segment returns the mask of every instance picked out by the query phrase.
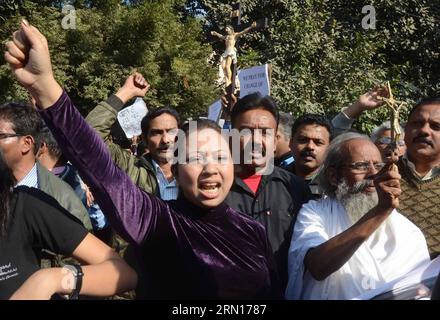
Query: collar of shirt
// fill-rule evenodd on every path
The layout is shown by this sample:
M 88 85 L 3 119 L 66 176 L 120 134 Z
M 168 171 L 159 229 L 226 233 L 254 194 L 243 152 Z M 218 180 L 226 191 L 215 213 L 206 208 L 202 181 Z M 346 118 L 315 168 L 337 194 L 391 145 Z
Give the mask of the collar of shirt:
M 158 164 L 153 160 L 151 161 L 155 169 L 156 173 L 156 178 L 158 183 L 161 199 L 166 200 L 173 200 L 177 199 L 178 193 L 178 189 L 177 184 L 175 179 L 171 180 L 173 181 L 168 181 L 162 170 Z
M 285 154 L 278 159 L 275 159 L 275 165 L 280 167 L 282 168 L 286 168 L 294 162 L 294 158 L 292 154 L 291 155 L 290 152 Z
M 438 166 L 431 168 L 431 169 L 425 176 L 421 176 L 416 170 L 414 163 L 413 163 L 408 159 L 407 154 L 406 152 L 402 158 L 402 159 L 404 162 L 413 173 L 423 181 L 428 180 L 437 176 L 440 175 L 440 167 Z
M 28 173 L 21 181 L 17 183 L 15 187 L 22 186 L 26 186 L 31 187 L 38 188 L 38 176 L 36 163 L 35 163 L 31 170 Z
M 318 169 L 318 170 L 313 173 L 312 173 L 307 176 L 303 178 L 308 184 L 313 183 L 314 183 L 313 180 L 314 182 L 317 178 L 319 173 L 320 173 L 320 169 Z M 293 169 L 292 173 L 296 175 L 297 175 L 295 169 L 295 163 L 294 161 Z M 318 184 L 318 182 L 315 183 Z

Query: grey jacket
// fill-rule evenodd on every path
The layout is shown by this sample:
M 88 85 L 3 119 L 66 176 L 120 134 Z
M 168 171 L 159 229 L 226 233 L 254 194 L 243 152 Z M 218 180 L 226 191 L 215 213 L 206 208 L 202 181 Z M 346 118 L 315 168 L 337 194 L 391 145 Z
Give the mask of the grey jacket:
M 37 170 L 39 186 L 39 189 L 44 192 L 51 196 L 58 201 L 60 205 L 68 211 L 74 216 L 79 219 L 86 229 L 91 232 L 92 230 L 92 226 L 86 209 L 81 201 L 70 186 L 65 182 L 60 179 L 48 170 L 37 161 Z

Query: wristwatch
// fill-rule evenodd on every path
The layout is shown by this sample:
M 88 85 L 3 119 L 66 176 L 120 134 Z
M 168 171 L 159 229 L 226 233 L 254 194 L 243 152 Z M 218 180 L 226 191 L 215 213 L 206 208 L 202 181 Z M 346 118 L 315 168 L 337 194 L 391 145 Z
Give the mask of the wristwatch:
M 80 265 L 65 265 L 64 267 L 71 271 L 74 277 L 75 284 L 73 289 L 69 296 L 70 301 L 71 300 L 76 300 L 79 298 L 79 294 L 81 290 L 82 286 L 83 274 L 84 276 L 82 269 Z

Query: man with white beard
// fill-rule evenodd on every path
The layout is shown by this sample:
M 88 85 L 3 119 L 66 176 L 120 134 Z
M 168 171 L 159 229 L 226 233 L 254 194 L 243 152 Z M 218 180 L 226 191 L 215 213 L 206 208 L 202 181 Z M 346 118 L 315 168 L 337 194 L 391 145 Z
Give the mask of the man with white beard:
M 382 161 L 380 152 L 367 136 L 354 133 L 347 133 L 337 137 L 330 145 L 320 173 L 320 183 L 327 197 L 317 201 L 311 201 L 304 205 L 298 215 L 289 251 L 288 264 L 289 280 L 286 292 L 286 299 L 350 299 L 404 275 L 429 261 L 429 255 L 425 239 L 420 229 L 395 210 L 399 205 L 400 187 L 400 176 L 398 172 L 387 169 Z

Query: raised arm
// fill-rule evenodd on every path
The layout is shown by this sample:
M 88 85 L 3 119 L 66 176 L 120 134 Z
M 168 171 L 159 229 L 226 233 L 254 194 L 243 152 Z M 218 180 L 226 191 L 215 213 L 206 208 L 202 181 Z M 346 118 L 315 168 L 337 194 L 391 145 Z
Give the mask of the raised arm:
M 97 202 L 108 217 L 113 227 L 125 238 L 130 242 L 141 243 L 153 231 L 157 221 L 157 217 L 167 211 L 167 205 L 158 199 L 143 192 L 133 184 L 129 177 L 115 165 L 103 141 L 85 121 L 73 104 L 70 99 L 53 77 L 48 46 L 45 37 L 34 27 L 22 21 L 21 32 L 29 45 L 29 49 L 22 45 L 23 42 L 16 39 L 7 43 L 8 50 L 5 54 L 5 59 L 10 65 L 17 79 L 31 94 L 35 99 L 48 126 L 57 140 L 64 154 L 80 172 L 85 181 L 92 189 Z
M 385 103 L 378 97 L 388 97 L 389 95 L 388 89 L 384 86 L 379 86 L 374 88 L 366 93 L 360 96 L 356 102 L 347 108 L 344 112 L 349 118 L 355 119 L 359 117 L 364 111 L 373 110 L 383 105 Z
M 211 35 L 215 36 L 222 40 L 225 40 L 226 38 L 227 37 L 215 31 L 211 31 Z
M 252 25 L 247 28 L 246 28 L 240 32 L 235 33 L 236 37 L 240 37 L 245 34 L 250 32 L 251 31 L 256 28 L 257 25 L 256 22 L 253 22 Z
M 354 122 L 361 116 L 364 111 L 373 110 L 383 105 L 385 103 L 378 97 L 388 97 L 389 93 L 386 86 L 377 86 L 371 90 L 366 93 L 362 95 L 351 105 L 346 108 L 338 114 L 332 119 L 332 123 L 335 129 L 336 134 L 340 134 L 346 131 L 350 130 Z
M 135 72 L 127 78 L 123 86 L 113 95 L 109 97 L 106 101 L 99 104 L 89 113 L 86 119 L 90 126 L 96 130 L 106 143 L 109 143 L 109 139 L 111 127 L 117 118 L 117 114 L 124 106 L 128 101 L 135 97 L 144 97 L 148 91 L 150 86 L 140 73 Z
M 353 255 L 358 249 L 378 228 L 398 206 L 399 202 L 398 198 L 401 194 L 400 185 L 400 176 L 397 172 L 391 171 L 385 171 L 376 177 L 375 184 L 379 199 L 378 205 L 367 213 L 357 222 L 350 228 L 315 248 L 309 250 L 304 259 L 304 265 L 314 278 L 319 281 L 323 280 L 343 266 Z
M 123 86 L 115 94 L 110 96 L 107 100 L 99 103 L 88 115 L 86 119 L 89 125 L 97 131 L 108 147 L 113 160 L 119 168 L 126 172 L 135 184 L 147 192 L 154 194 L 156 193 L 156 179 L 153 173 L 140 166 L 136 165 L 138 158 L 109 139 L 111 126 L 117 119 L 117 114 L 128 101 L 135 97 L 143 97 L 149 89 L 149 85 L 140 73 L 136 72 L 128 77 Z

